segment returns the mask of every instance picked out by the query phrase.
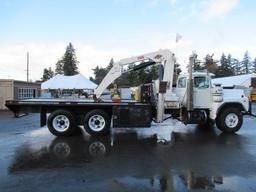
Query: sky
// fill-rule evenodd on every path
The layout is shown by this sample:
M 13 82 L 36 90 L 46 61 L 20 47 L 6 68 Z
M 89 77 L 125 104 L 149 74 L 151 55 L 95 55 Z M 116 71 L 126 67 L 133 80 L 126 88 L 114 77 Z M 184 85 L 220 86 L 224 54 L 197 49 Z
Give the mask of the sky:
M 73 43 L 79 62 L 79 72 L 88 77 L 93 76 L 92 68 L 98 66 L 106 67 L 112 57 L 116 60 L 129 56 L 136 55 L 167 48 L 176 54 L 177 60 L 184 70 L 189 57 L 194 50 L 201 59 L 207 54 L 214 54 L 214 58 L 218 60 L 222 53 L 229 54 L 241 60 L 246 49 L 253 60 L 256 56 L 256 27 L 254 23 L 256 18 L 256 1 L 248 0 L 95 0 L 91 1 L 79 0 L 0 0 L 0 78 L 8 78 L 20 80 L 26 80 L 26 52 L 30 53 L 30 79 L 34 81 L 42 77 L 43 69 L 50 67 L 54 69 L 58 59 L 62 57 L 69 42 Z M 183 38 L 176 44 L 175 40 L 177 32 Z

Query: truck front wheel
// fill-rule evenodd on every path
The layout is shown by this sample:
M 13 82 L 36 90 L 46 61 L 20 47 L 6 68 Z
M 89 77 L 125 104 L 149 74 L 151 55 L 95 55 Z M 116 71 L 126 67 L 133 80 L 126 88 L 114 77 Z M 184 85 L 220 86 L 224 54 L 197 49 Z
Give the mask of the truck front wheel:
M 57 110 L 53 112 L 52 112 L 48 118 L 47 123 L 48 128 L 51 133 L 56 136 L 68 136 L 72 135 L 77 128 L 75 119 L 71 112 L 70 112 L 66 110 Z
M 216 124 L 218 129 L 224 132 L 230 133 L 234 133 L 238 131 L 241 127 L 243 122 L 243 117 L 241 111 L 235 108 L 226 108 L 218 114 L 218 116 L 216 120 Z
M 90 135 L 95 136 L 105 135 L 109 134 L 110 128 L 110 120 L 109 115 L 105 112 L 101 110 L 96 110 L 98 109 L 90 111 L 85 115 L 84 123 L 84 127 L 85 129 Z

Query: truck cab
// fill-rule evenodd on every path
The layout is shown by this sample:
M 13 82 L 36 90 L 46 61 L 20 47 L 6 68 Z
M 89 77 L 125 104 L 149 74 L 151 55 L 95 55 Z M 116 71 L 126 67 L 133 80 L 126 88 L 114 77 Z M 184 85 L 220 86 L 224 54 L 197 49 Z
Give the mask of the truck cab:
M 211 83 L 211 74 L 207 73 L 199 72 L 194 72 L 193 75 L 193 100 L 194 108 L 203 109 L 208 109 L 211 107 L 212 99 L 212 91 L 213 87 Z M 177 86 L 175 91 L 177 96 L 178 96 L 179 100 L 183 106 L 187 105 L 187 97 L 186 93 L 187 89 L 187 79 L 188 75 L 184 74 L 185 75 L 180 75 L 178 79 L 176 84 Z
M 212 122 L 216 122 L 217 127 L 222 131 L 227 132 L 235 132 L 239 130 L 242 124 L 243 119 L 242 116 L 243 114 L 247 114 L 250 109 L 250 103 L 248 98 L 244 94 L 243 90 L 237 89 L 224 89 L 219 85 L 213 85 L 211 81 L 213 74 L 205 72 L 192 72 L 193 96 L 192 94 L 193 102 L 193 109 L 192 113 L 198 112 L 199 113 L 206 114 L 206 118 L 203 118 L 203 122 L 207 123 Z M 188 98 L 187 100 L 188 94 L 187 95 L 188 87 L 188 75 L 184 74 L 179 76 L 177 80 L 176 87 L 174 91 L 179 99 L 182 108 L 186 109 Z

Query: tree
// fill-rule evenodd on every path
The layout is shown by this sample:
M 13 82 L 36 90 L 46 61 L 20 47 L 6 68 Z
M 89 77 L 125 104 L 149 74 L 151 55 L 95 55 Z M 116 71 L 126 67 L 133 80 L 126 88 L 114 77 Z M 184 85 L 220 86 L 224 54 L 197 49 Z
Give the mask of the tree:
M 50 66 L 47 70 L 47 68 L 44 68 L 43 75 L 41 79 L 43 82 L 48 80 L 54 76 L 54 72 L 52 70 Z
M 114 63 L 114 59 L 112 57 L 111 59 L 108 66 L 107 67 L 107 72 L 109 72 L 111 68 L 112 68 Z
M 213 59 L 214 54 L 211 55 L 209 54 L 208 53 L 204 59 L 204 61 L 202 67 L 202 68 L 207 70 L 208 72 L 213 73 L 215 74 L 218 68 L 217 61 Z
M 154 65 L 150 68 L 150 77 L 151 81 L 154 80 L 156 80 L 158 77 L 158 67 Z M 179 75 L 180 71 L 179 64 L 177 64 L 177 72 Z
M 106 69 L 98 66 L 95 67 L 97 68 L 92 69 L 94 73 L 94 77 L 95 75 L 94 80 L 94 81 L 96 84 L 100 84 L 103 79 L 106 75 L 107 73 Z
M 244 55 L 244 57 L 241 63 L 241 68 L 242 74 L 246 74 L 250 73 L 251 69 L 250 63 L 251 65 L 250 60 L 251 59 L 247 50 Z
M 228 58 L 223 54 L 222 55 L 220 60 L 220 64 L 221 64 L 216 72 L 216 77 L 225 77 L 235 75 L 234 70 L 229 62 Z
M 198 55 L 194 52 L 193 52 L 191 57 L 195 58 L 194 59 L 194 62 L 192 67 L 194 71 L 199 71 L 203 69 L 203 66 L 201 66 L 201 61 L 197 59 Z
M 62 74 L 60 75 L 64 74 L 63 65 L 63 61 L 62 60 L 58 60 L 56 64 L 55 65 L 55 74 Z
M 111 58 L 111 59 L 108 66 L 105 68 L 101 68 L 103 67 L 96 66 L 96 68 L 92 69 L 94 73 L 95 78 L 94 76 L 94 78 L 90 77 L 90 81 L 91 80 L 97 84 L 100 84 L 103 79 L 107 74 L 113 66 L 114 62 L 113 58 Z
M 255 58 L 252 63 L 252 72 L 255 73 L 256 73 L 256 58 Z
M 89 77 L 89 80 L 95 83 L 96 83 L 95 79 L 93 77 Z
M 231 54 L 228 54 L 228 56 L 226 60 L 228 66 L 232 66 L 232 58 Z
M 150 83 L 152 80 L 153 79 L 149 80 L 150 72 L 149 70 L 147 73 L 145 69 L 140 69 L 139 71 L 138 69 L 137 77 L 137 81 L 135 85 L 136 86 L 140 85 L 141 84 Z M 131 73 L 133 73 L 132 71 Z
M 138 71 L 134 71 L 130 72 L 124 76 L 123 82 L 125 86 L 137 86 L 141 84 L 151 83 L 153 81 L 151 80 L 156 80 L 158 77 L 158 67 L 154 65 L 146 68 L 139 69 Z M 128 68 L 130 69 L 134 67 L 135 66 L 134 64 L 130 64 Z
M 241 73 L 241 65 L 240 67 L 241 62 L 237 59 L 236 58 L 232 58 L 231 61 L 231 65 L 234 70 L 235 75 L 240 75 Z
M 58 74 L 63 74 L 67 76 L 69 76 L 74 75 L 79 73 L 78 68 L 78 64 L 79 62 L 77 60 L 74 47 L 73 46 L 71 43 L 69 43 L 63 56 L 56 64 L 55 73 Z

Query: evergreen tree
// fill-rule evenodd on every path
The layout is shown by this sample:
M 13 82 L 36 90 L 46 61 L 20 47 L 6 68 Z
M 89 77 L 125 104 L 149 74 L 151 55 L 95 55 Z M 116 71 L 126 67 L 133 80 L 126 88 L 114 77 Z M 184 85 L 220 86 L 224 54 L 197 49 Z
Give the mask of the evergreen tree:
M 100 84 L 103 79 L 106 75 L 107 73 L 106 69 L 98 66 L 95 67 L 97 68 L 92 69 L 94 73 L 95 79 L 94 77 L 94 81 L 96 84 Z
M 152 80 L 156 80 L 158 77 L 158 67 L 154 65 L 150 68 L 150 79 Z M 177 71 L 178 75 L 180 73 L 179 69 L 180 71 L 179 64 L 177 64 L 177 68 L 178 72 Z
M 107 67 L 107 72 L 111 70 L 110 69 L 113 67 L 114 61 L 114 59 L 112 57 L 111 59 L 108 66 Z
M 139 71 L 138 69 L 138 73 L 137 76 L 138 74 L 138 79 L 135 85 L 137 86 L 141 84 L 149 83 L 153 80 L 149 80 L 149 73 L 150 75 L 149 71 L 147 71 L 144 69 L 140 69 Z
M 63 60 L 63 65 L 64 75 L 69 76 L 73 75 L 78 74 L 78 68 L 77 66 L 79 62 L 78 62 L 75 54 L 75 50 L 72 44 L 70 42 L 68 46 L 67 45 L 66 51 L 62 60 Z
M 93 77 L 89 77 L 89 80 L 97 84 L 94 78 Z
M 78 68 L 78 64 L 79 62 L 77 60 L 74 47 L 73 46 L 71 43 L 69 43 L 63 56 L 56 64 L 55 73 L 58 74 L 63 74 L 67 76 L 71 76 L 79 73 Z
M 210 55 L 208 53 L 204 59 L 203 66 L 202 64 L 202 69 L 206 69 L 208 72 L 212 73 L 216 73 L 216 72 L 218 68 L 217 63 L 218 62 L 214 60 L 213 57 L 214 54 Z
M 158 77 L 158 67 L 154 65 L 152 66 L 148 66 L 150 67 L 139 69 L 141 70 L 131 72 L 127 74 L 125 78 L 127 79 L 126 84 L 127 82 L 127 86 L 137 86 L 141 84 L 151 83 L 153 81 L 151 80 L 156 80 Z M 133 68 L 134 66 L 134 64 L 133 64 L 129 66 L 129 68 Z
M 226 61 L 228 66 L 232 66 L 232 58 L 231 54 L 228 54 L 227 61 Z
M 138 81 L 139 81 L 138 75 L 138 71 L 132 71 L 134 72 L 130 72 L 123 77 L 125 80 L 126 78 L 127 85 L 132 86 L 136 86 Z M 130 64 L 128 67 L 128 70 L 133 68 L 135 66 L 134 64 Z M 120 83 L 119 81 L 118 85 Z
M 241 73 L 241 68 L 240 64 L 241 64 L 239 60 L 234 58 L 232 58 L 231 61 L 231 65 L 234 70 L 235 75 L 240 75 Z
M 255 58 L 252 63 L 252 73 L 256 73 L 256 58 Z
M 244 55 L 244 57 L 241 63 L 241 68 L 242 74 L 246 74 L 250 73 L 251 69 L 250 63 L 251 65 L 250 61 L 250 57 L 248 51 L 246 51 Z
M 194 71 L 199 71 L 204 69 L 204 66 L 201 66 L 201 61 L 197 59 L 197 56 L 199 56 L 195 53 L 193 53 L 191 57 L 194 57 L 194 61 L 193 68 Z
M 216 72 L 216 77 L 224 77 L 231 76 L 235 74 L 234 71 L 234 70 L 229 62 L 228 58 L 223 54 L 222 55 L 220 60 L 220 64 L 221 64 Z
M 50 66 L 47 70 L 47 68 L 44 68 L 43 75 L 41 79 L 43 82 L 48 80 L 54 76 L 54 72 L 52 70 Z
M 63 63 L 63 61 L 62 60 L 58 60 L 56 64 L 55 65 L 55 74 L 62 74 L 60 75 L 64 74 Z
M 92 78 L 89 79 L 97 84 L 100 84 L 103 79 L 107 74 L 113 66 L 114 62 L 113 58 L 111 58 L 111 59 L 108 66 L 105 68 L 101 68 L 103 67 L 96 66 L 96 68 L 92 69 L 94 72 L 94 74 L 95 78 L 90 77 Z

